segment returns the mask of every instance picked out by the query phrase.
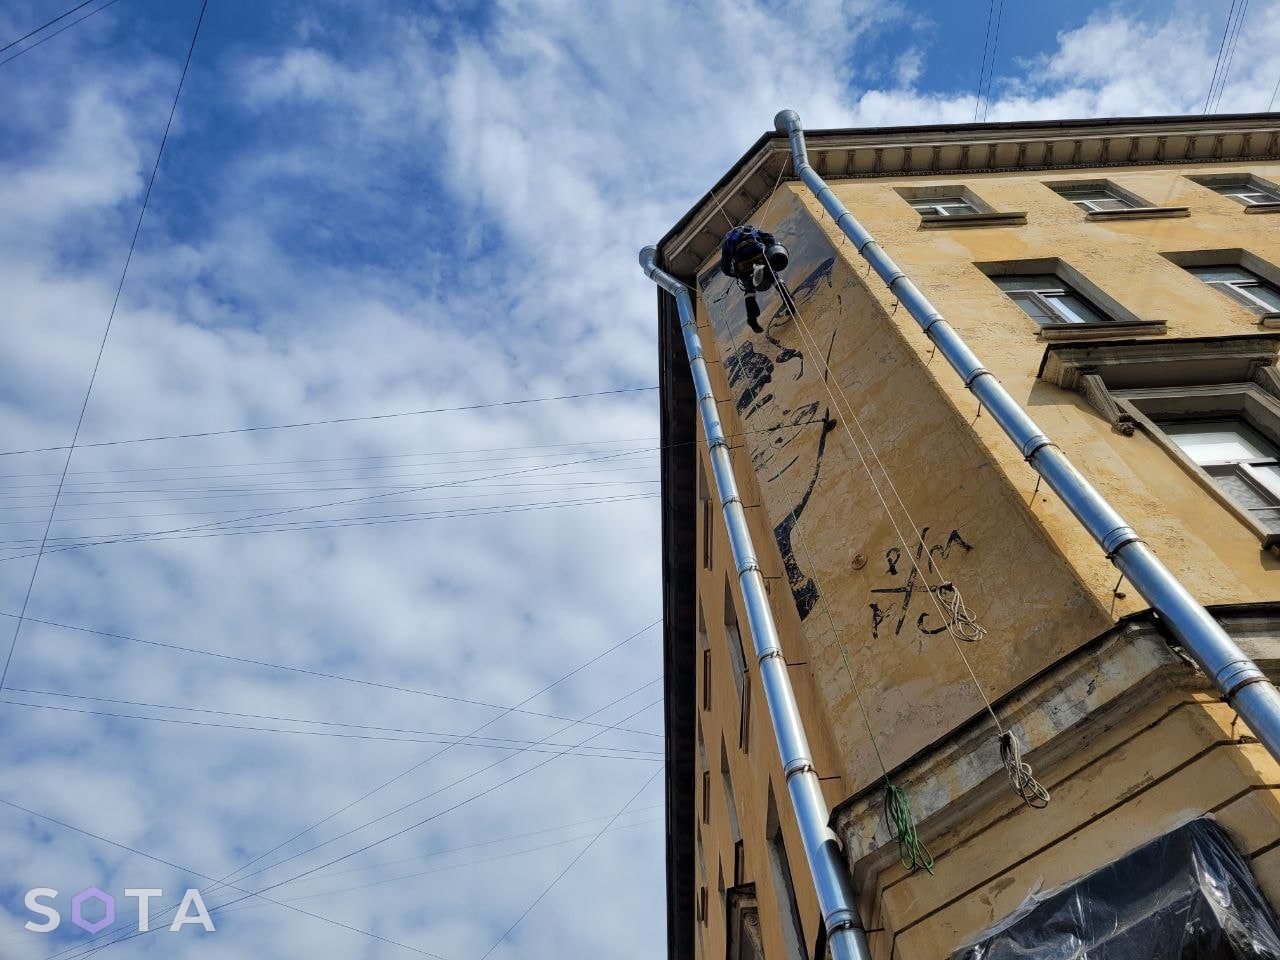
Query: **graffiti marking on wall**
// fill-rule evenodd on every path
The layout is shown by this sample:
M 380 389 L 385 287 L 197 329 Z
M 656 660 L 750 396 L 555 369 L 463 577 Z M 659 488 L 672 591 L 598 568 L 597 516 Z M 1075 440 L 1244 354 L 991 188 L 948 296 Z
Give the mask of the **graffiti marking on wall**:
M 915 618 L 914 623 L 923 647 L 923 637 L 942 633 L 946 628 L 945 622 L 933 627 L 938 618 L 937 609 L 927 599 L 931 593 L 945 604 L 953 588 L 949 583 L 933 584 L 922 582 L 919 571 L 936 572 L 933 557 L 946 559 L 954 547 L 960 546 L 966 553 L 974 548 L 954 528 L 944 540 L 925 547 L 929 540 L 929 528 L 925 527 L 921 532 L 921 541 L 914 545 L 914 563 L 911 556 L 904 558 L 904 548 L 897 546 L 890 547 L 885 553 L 886 577 L 891 578 L 892 585 L 872 588 L 869 593 L 883 595 L 881 601 L 869 603 L 873 638 L 878 639 L 881 627 L 892 622 L 893 635 L 898 637 L 912 612 L 913 601 L 921 594 L 926 608 Z

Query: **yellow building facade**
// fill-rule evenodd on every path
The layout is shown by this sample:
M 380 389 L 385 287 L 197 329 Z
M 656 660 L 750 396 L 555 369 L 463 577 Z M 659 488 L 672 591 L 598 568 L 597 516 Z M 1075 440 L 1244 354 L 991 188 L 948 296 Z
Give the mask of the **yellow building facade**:
M 662 265 L 697 290 L 699 330 L 799 706 L 876 960 L 950 957 L 1000 923 L 1195 819 L 1211 815 L 1271 904 L 1280 903 L 1280 770 L 1080 526 L 955 376 L 802 184 L 793 180 L 785 137 L 766 134 L 658 245 Z M 810 158 L 838 195 L 1060 448 L 1269 676 L 1280 660 L 1280 215 L 1280 120 L 1276 115 L 809 132 Z M 768 719 L 672 301 L 661 293 L 669 939 L 671 958 L 820 957 L 825 937 Z M 796 301 L 793 313 L 774 291 L 761 295 L 763 334 L 747 328 L 742 292 L 718 270 L 720 238 L 743 221 L 772 232 L 791 251 L 784 277 Z M 904 789 L 934 869 L 907 869 L 883 812 L 886 781 Z M 1051 801 L 1039 810 L 1012 792 L 996 736 L 1011 730 Z M 970 610 L 972 629 L 954 630 L 957 609 Z

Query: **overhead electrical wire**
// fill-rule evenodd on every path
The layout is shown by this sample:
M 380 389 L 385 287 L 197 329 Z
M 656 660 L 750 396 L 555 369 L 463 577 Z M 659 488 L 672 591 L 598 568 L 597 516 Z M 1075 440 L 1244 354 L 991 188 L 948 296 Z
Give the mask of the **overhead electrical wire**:
M 102 12 L 120 0 L 107 0 L 103 5 L 89 12 L 43 37 L 38 40 L 0 60 L 0 66 L 4 65 L 49 41 L 80 23 Z
M 237 536 L 378 526 L 393 524 L 534 512 L 578 506 L 619 503 L 659 499 L 659 493 L 636 493 L 615 496 L 516 504 L 460 508 L 432 512 L 374 515 L 362 517 L 311 520 L 241 526 L 195 533 L 170 535 L 167 531 L 107 535 L 104 540 L 97 537 L 53 537 L 45 542 L 51 546 L 46 552 L 119 542 L 155 542 Z M 15 556 L 0 557 L 0 562 L 25 557 L 32 554 L 19 554 Z M 27 549 L 25 540 L 22 546 L 0 547 L 0 549 Z M 0 544 L 14 542 L 0 540 Z
M 1225 87 L 1228 81 L 1243 24 L 1247 13 L 1249 0 L 1242 0 L 1232 33 L 1229 39 L 1216 95 L 1214 95 L 1210 112 L 1216 113 L 1220 106 Z
M 48 537 L 57 508 L 58 497 L 69 470 L 102 359 L 127 277 L 128 271 L 158 174 L 161 161 L 206 12 L 209 0 L 202 0 L 171 107 L 138 215 L 111 308 L 98 347 L 94 363 L 70 443 L 66 448 L 66 456 L 43 536 Z M 22 627 L 22 619 L 29 603 L 44 552 L 44 542 L 36 554 L 19 615 L 0 675 L 0 691 L 4 688 Z
M 594 824 L 610 819 L 612 815 L 602 815 L 539 829 L 437 850 L 400 859 L 316 874 L 307 880 L 298 883 L 308 883 L 322 881 L 355 873 L 362 873 L 410 863 L 417 863 L 445 855 L 542 835 L 589 824 Z M 658 803 L 643 807 L 635 808 L 630 812 L 638 814 L 665 808 L 665 803 Z
M 1210 113 L 1219 82 L 1223 76 L 1229 44 L 1236 18 L 1237 7 L 1240 0 L 1232 0 L 1228 13 L 1213 70 L 1203 110 L 1204 115 Z
M 490 863 L 551 849 L 591 837 L 592 833 L 584 833 L 537 846 L 511 851 L 486 858 L 465 860 L 425 871 L 383 879 L 341 889 L 330 890 L 284 899 L 282 903 L 295 903 L 310 899 L 352 892 L 387 883 L 419 878 L 437 873 Z M 446 856 L 450 854 L 542 835 L 611 819 L 611 815 L 604 815 L 541 829 L 429 852 L 418 856 L 311 877 L 311 881 L 321 881 L 340 876 L 412 862 L 420 862 Z M 646 819 L 612 826 L 606 832 L 613 833 L 665 822 L 663 817 L 653 817 Z M 0 947 L 19 943 L 44 940 L 43 934 L 0 941 Z M 269 904 L 264 902 L 246 904 L 233 910 L 220 911 L 220 915 L 242 912 L 247 909 L 258 909 Z M 643 813 L 663 808 L 663 803 L 632 809 L 632 813 Z
M 12 48 L 35 36 L 54 24 L 83 8 L 90 5 L 95 0 L 84 0 L 68 10 L 56 16 L 20 37 L 0 47 L 0 53 L 6 52 Z
M 281 899 L 285 903 L 297 903 L 309 900 L 349 893 L 391 883 L 398 883 L 461 868 L 486 864 L 548 850 L 586 839 L 595 840 L 605 833 L 611 833 L 664 822 L 665 818 L 657 817 L 609 827 L 597 833 L 586 833 L 533 847 L 442 866 L 427 870 L 369 881 L 361 884 L 295 896 Z M 219 915 L 263 908 L 264 903 L 246 903 L 233 909 L 220 910 Z M 325 879 L 334 874 L 309 879 Z
M 622 806 L 617 812 L 588 842 L 543 889 L 518 918 L 505 930 L 479 960 L 486 960 L 492 954 L 580 860 L 653 781 L 663 770 L 659 769 L 649 776 L 640 787 Z
M 991 104 L 991 89 L 994 77 L 994 70 L 997 62 L 998 44 L 1003 12 L 1003 0 L 998 0 L 994 34 L 992 44 L 991 55 L 988 70 L 987 84 L 985 96 L 985 104 L 983 108 L 982 121 L 986 122 Z
M 334 812 L 304 828 L 285 840 L 242 865 L 218 881 L 218 886 L 232 886 L 228 881 L 249 867 L 257 863 L 291 843 L 373 796 L 382 790 L 425 766 L 451 749 L 453 745 L 448 745 L 382 783 Z M 290 861 L 352 834 L 366 827 L 386 819 L 426 799 L 476 776 L 510 759 L 517 754 L 513 754 L 469 774 L 464 775 L 416 800 L 321 843 L 246 875 L 245 879 L 260 874 L 266 870 Z M 503 713 L 482 724 L 471 732 L 473 736 L 493 723 L 512 713 L 521 712 L 520 708 L 640 636 L 662 621 L 659 619 L 654 621 L 581 664 L 538 690 L 513 707 L 506 708 Z M 610 731 L 623 731 L 628 729 L 621 725 L 661 701 L 655 701 L 617 722 L 607 725 L 589 723 L 591 718 L 626 700 L 655 683 L 655 679 L 617 698 L 589 713 L 585 717 L 570 721 L 556 732 L 544 738 L 542 742 L 548 741 L 552 737 L 577 725 L 583 724 L 600 727 L 596 733 L 570 748 L 576 749 Z M 455 808 L 518 778 L 520 774 L 458 804 Z M 253 896 L 242 897 L 232 903 L 238 903 Z M 556 759 L 561 753 L 549 756 L 548 761 Z M 538 764 L 524 772 L 529 772 L 544 764 Z M 176 902 L 165 910 L 178 906 Z M 112 944 L 106 944 L 96 949 L 102 949 Z M 241 892 L 245 892 L 239 887 L 232 887 Z M 335 863 L 346 858 L 339 858 Z
M 42 821 L 179 871 L 184 875 L 214 882 L 214 878 L 181 864 L 154 855 L 132 846 L 0 797 L 0 804 Z M 438 960 L 450 959 L 318 913 L 314 913 L 285 902 L 264 897 L 269 902 L 289 910 L 398 947 Z M 72 951 L 82 951 L 88 944 L 80 942 L 49 956 L 46 960 L 62 957 Z M 135 933 L 111 942 L 115 943 L 166 928 L 160 925 L 142 933 Z M 91 948 L 91 953 L 102 948 Z
M 60 546 L 48 551 L 52 553 L 94 546 L 128 542 L 173 534 L 182 534 L 306 511 L 347 505 L 375 500 L 404 493 L 412 493 L 475 482 L 500 479 L 550 469 L 560 466 L 598 462 L 615 458 L 621 454 L 611 454 L 607 456 L 588 458 L 550 466 L 543 465 L 499 472 L 460 480 L 423 485 L 409 489 L 273 510 L 245 516 L 152 532 L 144 536 L 127 536 L 97 540 L 87 543 Z M 24 554 L 3 559 L 20 559 L 28 555 Z
M 983 46 L 983 53 L 980 68 L 975 99 L 974 122 L 985 121 L 990 107 L 990 91 L 996 60 L 999 36 L 1003 12 L 1003 0 L 1000 0 L 997 8 L 997 0 L 988 0 L 988 15 Z M 985 109 L 983 106 L 984 96 L 986 101 Z M 993 38 L 993 23 L 994 25 L 994 42 Z
M 470 698 L 291 665 L 282 664 L 150 639 L 29 616 L 25 619 L 30 623 L 189 654 L 209 657 L 250 666 L 260 667 L 311 676 L 315 678 L 348 683 L 400 693 L 500 711 L 503 716 L 514 714 L 574 723 L 579 725 L 603 728 L 607 725 L 545 712 L 524 709 L 524 703 L 514 706 L 497 704 Z M 581 670 L 663 622 L 659 618 L 639 630 L 525 700 L 525 703 L 571 677 Z M 663 736 L 640 730 L 623 729 L 618 732 L 655 737 Z M 0 617 L 16 619 L 16 614 L 0 611 Z
M 475 737 L 469 735 L 271 715 L 264 715 L 67 693 L 10 686 L 5 692 L 9 694 L 23 694 L 192 713 L 225 716 L 252 720 L 317 725 L 415 735 L 402 737 L 354 734 L 286 728 L 272 728 L 240 724 L 183 720 L 179 718 L 144 716 L 95 710 L 66 708 L 55 705 L 0 699 L 1 704 L 126 719 L 262 732 L 394 742 L 445 744 L 488 749 L 512 750 L 524 748 L 531 752 L 552 752 L 552 749 L 533 749 L 537 747 L 553 748 L 568 747 L 572 749 L 574 745 L 509 738 Z M 589 752 L 574 752 L 578 756 L 595 756 L 603 758 L 656 760 L 663 758 L 663 752 L 614 747 L 591 747 Z
M 256 891 L 248 891 L 237 885 L 246 882 L 242 879 L 233 884 L 222 880 L 218 880 L 193 871 L 187 871 L 200 879 L 212 880 L 215 885 L 211 890 L 220 887 L 227 887 L 243 895 L 224 903 L 210 909 L 211 915 L 221 913 L 231 907 L 250 900 L 257 898 L 321 919 L 329 919 L 319 915 L 310 913 L 284 901 L 264 896 L 268 892 L 316 873 L 331 866 L 374 848 L 388 841 L 399 837 L 423 825 L 449 813 L 467 804 L 490 794 L 497 790 L 518 780 L 558 758 L 559 754 L 553 754 L 545 759 L 506 779 L 490 786 L 457 802 L 452 805 L 389 835 L 372 842 L 356 850 L 283 881 L 281 881 Z M 157 924 L 147 931 L 143 931 L 122 935 L 113 940 L 96 947 L 88 947 L 88 944 L 79 944 L 46 957 L 45 960 L 76 960 L 90 952 L 95 952 L 109 947 L 118 943 L 129 941 L 165 929 L 163 925 Z M 480 770 L 465 776 L 430 793 L 428 797 L 447 789 L 511 758 L 508 757 Z M 618 721 L 618 725 L 625 723 L 663 701 L 659 699 L 648 704 Z M 632 691 L 593 712 L 598 713 L 626 699 L 638 691 Z M 617 725 L 611 725 L 611 727 L 594 734 L 579 742 L 576 746 L 582 746 Z M 41 818 L 74 829 L 78 829 L 58 821 L 53 821 L 49 817 L 35 813 L 25 808 L 18 808 Z M 175 902 L 160 910 L 161 916 L 170 909 L 176 908 L 179 904 Z M 395 941 L 388 941 L 420 953 L 426 952 Z M 274 866 L 310 852 L 308 850 L 294 856 L 278 862 Z M 400 811 L 393 812 L 370 822 L 370 824 L 386 818 Z M 0 799 L 0 803 L 16 807 L 16 804 Z M 95 838 L 109 843 L 113 842 L 92 834 Z M 140 851 L 131 850 L 141 855 L 148 856 Z M 103 939 L 105 933 L 93 939 Z M 262 872 L 261 870 L 247 876 L 252 876 Z M 234 876 L 240 871 L 235 871 L 230 877 Z M 166 865 L 178 867 L 174 863 Z M 77 953 L 71 953 L 75 950 L 81 950 Z M 344 836 L 356 831 L 349 831 Z M 427 954 L 431 956 L 439 956 L 435 954 Z M 357 827 L 357 831 L 364 827 Z M 93 943 L 92 939 L 89 944 Z
M 658 386 L 638 386 L 572 394 L 493 401 L 445 407 L 440 407 L 370 415 L 341 417 L 288 423 L 263 425 L 92 442 L 80 444 L 79 449 L 97 448 L 164 441 L 193 439 L 320 426 L 479 410 L 654 391 Z M 62 445 L 14 450 L 0 451 L 0 456 L 14 456 L 66 450 Z
M 994 14 L 995 0 L 988 0 L 988 15 L 983 47 L 982 57 L 975 96 L 974 118 L 974 123 L 979 122 L 988 55 L 990 37 Z
M 388 812 L 377 816 L 309 848 L 267 865 L 241 877 L 240 882 L 292 861 L 393 817 L 444 791 L 508 762 L 527 750 L 521 750 L 460 777 Z M 285 880 L 277 882 L 264 889 L 274 889 L 334 865 L 398 837 L 490 792 L 486 790 L 460 801 L 454 805 L 418 821 L 411 825 L 340 856 L 322 865 L 308 869 Z M 568 750 L 579 748 L 615 728 L 611 725 L 589 735 L 584 740 L 555 752 L 496 786 L 506 785 L 567 754 Z M 611 708 L 661 681 L 658 677 L 609 702 L 586 716 L 591 717 Z M 663 702 L 661 698 L 648 703 L 621 720 L 619 724 L 628 722 L 645 711 Z M 534 744 L 540 744 L 572 728 L 577 722 L 571 722 Z M 367 798 L 400 777 L 396 777 L 349 805 L 346 809 Z

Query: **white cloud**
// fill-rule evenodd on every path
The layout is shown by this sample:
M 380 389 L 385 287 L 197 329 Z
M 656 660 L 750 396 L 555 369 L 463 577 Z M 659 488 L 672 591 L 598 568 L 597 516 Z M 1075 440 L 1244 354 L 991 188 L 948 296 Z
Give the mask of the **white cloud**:
M 973 114 L 970 91 L 919 89 L 928 46 L 898 58 L 891 88 L 855 88 L 851 62 L 912 11 L 867 2 L 762 4 L 718 1 L 593 7 L 508 2 L 478 14 L 447 6 L 431 17 L 346 2 L 284 12 L 270 42 L 220 41 L 228 14 L 213 6 L 85 422 L 85 442 L 605 389 L 655 381 L 654 293 L 633 260 L 790 105 L 812 126 L 964 120 Z M 48 554 L 30 608 L 36 618 L 512 705 L 658 615 L 658 515 L 651 499 L 544 511 L 250 536 L 145 541 Z M 64 443 L 75 420 L 173 85 L 183 27 L 151 30 L 151 12 L 119 5 L 7 67 L 16 105 L 0 122 L 0 280 L 7 297 L 0 361 L 0 444 L 9 449 Z M 607 438 L 657 438 L 653 395 L 79 450 L 54 536 L 192 527 L 224 517 L 387 492 L 381 501 L 279 517 L 285 521 L 630 493 L 649 486 L 568 486 L 656 480 L 653 456 L 569 466 L 452 488 L 401 490 L 608 453 Z M 2 706 L 5 797 L 217 877 L 425 756 L 432 746 L 189 727 Z M 12 684 L 99 697 L 422 730 L 469 731 L 493 711 L 34 625 L 23 627 Z M 1194 110 L 1211 68 L 1215 28 L 1193 7 L 1147 22 L 1119 9 L 1066 29 L 1040 59 L 997 69 L 991 119 Z M 454 959 L 480 955 L 577 850 L 575 845 L 311 902 L 320 912 Z M 662 949 L 662 830 L 654 825 L 607 835 L 518 929 L 508 954 L 650 956 Z M 614 811 L 653 769 L 649 763 L 567 757 L 343 865 L 359 867 Z M 0 937 L 20 956 L 46 957 L 51 942 L 23 935 L 20 887 L 179 884 L 172 870 L 3 810 L 0 853 L 12 867 L 0 908 Z M 144 941 L 181 957 L 338 955 L 399 956 L 406 952 L 270 906 L 231 915 L 217 935 Z M 659 673 L 656 630 L 535 701 L 529 709 L 580 717 Z M 0 459 L 7 484 L 3 537 L 38 537 L 61 459 L 56 453 Z M 492 750 L 456 749 L 320 830 L 328 838 L 492 762 Z M 463 785 L 297 862 L 299 871 L 406 825 L 468 795 Z M 1270 92 L 1263 60 L 1238 56 L 1222 107 L 1261 108 Z M 30 560 L 0 560 L 0 610 L 20 605 Z M 537 740 L 562 724 L 522 714 L 496 723 L 486 734 Z M 1276 4 L 1255 7 L 1250 29 L 1276 39 Z M 478 790 L 541 759 L 526 755 L 474 780 Z M 32 5 L 0 17 L 10 36 L 40 17 Z M 602 715 L 615 721 L 659 695 L 653 687 Z M 647 747 L 657 740 L 613 734 L 602 743 Z M 657 731 L 661 715 L 650 709 L 630 725 Z M 590 448 L 499 449 L 593 440 Z

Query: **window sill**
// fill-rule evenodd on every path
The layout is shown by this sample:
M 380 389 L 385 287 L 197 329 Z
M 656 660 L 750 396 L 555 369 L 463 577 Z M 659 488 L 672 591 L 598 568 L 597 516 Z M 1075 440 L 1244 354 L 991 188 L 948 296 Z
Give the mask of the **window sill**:
M 1108 321 L 1097 323 L 1069 324 L 1057 324 L 1040 327 L 1037 335 L 1042 341 L 1092 340 L 1109 337 L 1122 337 L 1148 335 L 1161 335 L 1167 332 L 1166 322 L 1162 321 Z
M 1266 329 L 1280 329 L 1280 312 L 1267 312 L 1259 315 L 1258 325 Z
M 925 214 L 921 215 L 921 228 L 928 228 L 1002 226 L 1020 226 L 1026 224 L 1026 212 L 984 212 L 951 215 Z
M 1243 211 L 1247 214 L 1263 214 L 1280 212 L 1280 201 L 1270 203 L 1246 205 Z
M 1123 209 L 1099 211 L 1091 211 L 1086 214 L 1086 221 L 1138 220 L 1168 218 L 1188 217 L 1190 212 L 1188 207 L 1133 207 Z

